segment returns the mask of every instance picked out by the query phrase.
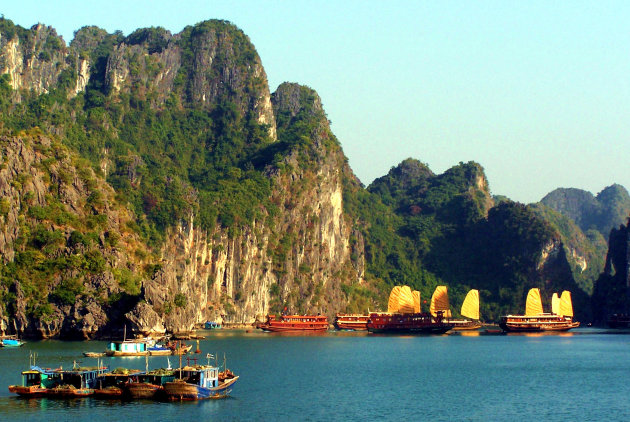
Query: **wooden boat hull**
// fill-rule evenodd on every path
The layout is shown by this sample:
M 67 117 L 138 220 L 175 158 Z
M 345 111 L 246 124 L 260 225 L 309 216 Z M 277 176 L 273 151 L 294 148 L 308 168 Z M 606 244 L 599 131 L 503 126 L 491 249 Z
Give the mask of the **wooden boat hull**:
M 174 352 L 170 349 L 161 349 L 159 350 L 149 350 L 148 352 L 150 356 L 157 356 L 172 355 L 173 353 Z
M 190 401 L 212 399 L 220 399 L 228 397 L 231 391 L 230 387 L 240 378 L 236 376 L 232 378 L 220 383 L 218 387 L 212 388 L 205 388 L 198 385 L 187 383 L 179 380 L 171 382 L 165 383 L 164 388 L 167 399 L 173 401 Z
M 9 392 L 17 394 L 20 396 L 25 397 L 37 398 L 38 397 L 46 397 L 48 389 L 40 386 L 24 386 L 12 385 L 8 387 Z
M 86 357 L 102 357 L 106 355 L 105 352 L 83 352 L 83 355 Z
M 324 332 L 328 330 L 328 325 L 320 327 L 301 327 L 279 326 L 262 324 L 258 327 L 261 329 L 268 332 Z
M 256 328 L 269 332 L 324 332 L 328 330 L 328 321 L 326 316 L 316 315 L 284 315 L 277 317 L 274 315 L 268 315 L 266 322 L 258 324 Z
M 128 399 L 154 399 L 159 398 L 164 391 L 163 387 L 158 385 L 147 383 L 132 382 L 127 384 L 126 385 L 123 392 L 124 397 Z
M 123 394 L 122 388 L 118 387 L 106 387 L 108 388 L 95 389 L 93 394 L 95 398 L 108 399 L 120 399 Z
M 499 325 L 503 331 L 508 332 L 551 332 L 555 331 L 560 332 L 567 331 L 571 329 L 579 327 L 580 323 L 578 322 L 572 322 L 574 323 L 562 324 L 545 324 L 517 325 L 506 323 L 500 323 Z
M 367 324 L 365 323 L 339 323 L 335 325 L 338 330 L 340 330 L 364 331 L 367 330 Z
M 94 393 L 94 389 L 84 388 L 61 388 L 57 387 L 55 388 L 47 389 L 46 397 L 53 398 L 59 398 L 63 399 L 78 398 L 92 396 Z
M 414 334 L 444 334 L 453 328 L 453 325 L 441 319 L 436 319 L 425 313 L 406 314 L 388 313 L 372 313 L 368 322 L 367 328 L 370 333 Z
M 149 354 L 149 352 L 147 351 L 135 352 L 125 352 L 108 350 L 104 353 L 109 357 L 125 357 L 144 356 Z
M 539 332 L 556 331 L 560 332 L 579 327 L 580 323 L 568 319 L 564 320 L 559 318 L 551 317 L 529 317 L 531 318 L 515 317 L 502 317 L 499 327 L 506 332 Z
M 453 328 L 451 328 L 455 331 L 472 330 L 476 330 L 482 327 L 482 325 L 483 324 L 472 321 L 465 323 L 458 323 L 454 321 L 449 321 L 449 323 L 453 324 Z
M 404 334 L 444 334 L 453 328 L 451 325 L 444 324 L 439 326 L 415 327 L 391 327 L 378 329 L 368 327 L 368 331 L 372 333 L 381 333 Z
M 363 331 L 367 330 L 367 323 L 370 315 L 355 315 L 337 314 L 334 325 L 339 330 L 344 330 Z
M 192 348 L 192 345 L 186 345 L 172 350 L 172 355 L 184 355 L 188 353 Z

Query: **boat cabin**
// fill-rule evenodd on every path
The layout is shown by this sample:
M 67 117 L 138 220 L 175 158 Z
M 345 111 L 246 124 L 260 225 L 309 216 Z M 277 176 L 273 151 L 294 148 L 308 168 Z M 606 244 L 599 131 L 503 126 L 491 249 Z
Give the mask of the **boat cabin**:
M 129 381 L 136 378 L 145 372 L 135 369 L 128 370 L 126 369 L 116 369 L 110 372 L 101 373 L 97 375 L 97 379 L 95 385 L 101 389 L 109 387 L 120 387 Z
M 98 385 L 99 375 L 103 374 L 108 370 L 103 367 L 100 368 L 75 368 L 71 370 L 54 370 L 59 376 L 58 383 L 71 385 L 78 389 L 83 389 L 87 388 L 90 389 L 97 388 Z
M 147 353 L 149 345 L 147 341 L 127 340 L 122 341 L 114 341 L 109 343 L 107 350 L 112 352 L 127 353 Z
M 157 369 L 141 375 L 138 378 L 138 382 L 151 384 L 160 386 L 168 382 L 174 381 L 175 377 L 175 372 L 171 370 Z
M 30 369 L 22 372 L 22 386 L 26 387 L 39 386 L 45 388 L 50 388 L 54 387 L 58 383 L 60 379 L 60 375 L 56 372 L 52 370 L 45 370 L 36 366 L 31 366 Z
M 219 381 L 218 377 L 219 373 L 219 367 L 209 366 L 195 365 L 197 366 L 186 366 L 175 371 L 175 377 L 184 380 L 185 382 L 206 388 L 215 388 L 219 386 Z

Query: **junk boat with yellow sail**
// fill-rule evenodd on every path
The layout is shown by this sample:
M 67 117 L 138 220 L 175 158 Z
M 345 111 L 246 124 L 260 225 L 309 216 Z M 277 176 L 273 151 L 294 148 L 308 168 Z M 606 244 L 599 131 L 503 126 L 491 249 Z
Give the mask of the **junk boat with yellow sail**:
M 409 286 L 395 286 L 391 291 L 388 303 L 388 312 L 371 312 L 369 318 L 367 325 L 368 331 L 372 333 L 397 333 L 420 334 L 444 334 L 454 326 L 448 323 L 444 317 L 442 311 L 437 311 L 435 316 L 421 311 L 420 292 L 411 290 Z
M 530 332 L 553 331 L 566 331 L 577 327 L 581 324 L 573 320 L 573 309 L 570 291 L 563 291 L 560 297 L 555 292 L 552 297 L 552 313 L 544 313 L 539 288 L 533 288 L 528 291 L 525 315 L 508 315 L 501 318 L 499 325 L 504 332 Z
M 448 323 L 453 325 L 453 330 L 475 330 L 481 327 L 479 307 L 479 292 L 475 288 L 469 291 L 462 305 L 460 313 L 462 317 L 466 317 L 471 319 L 452 319 L 452 315 L 449 302 L 447 286 L 437 286 L 431 298 L 430 312 L 435 318 L 441 311 L 444 318 L 446 318 Z

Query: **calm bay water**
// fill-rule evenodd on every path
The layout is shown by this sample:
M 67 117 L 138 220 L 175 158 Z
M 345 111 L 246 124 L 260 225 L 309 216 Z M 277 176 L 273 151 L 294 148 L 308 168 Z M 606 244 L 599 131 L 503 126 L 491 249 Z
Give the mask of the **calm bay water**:
M 204 332 L 208 337 L 200 342 L 204 357 L 207 352 L 227 355 L 228 366 L 241 377 L 234 388 L 231 398 L 224 400 L 182 403 L 163 403 L 147 401 L 125 403 L 92 399 L 58 400 L 17 398 L 8 393 L 7 385 L 20 383 L 20 371 L 27 368 L 29 350 L 38 353 L 38 365 L 52 367 L 71 367 L 74 359 L 85 365 L 96 365 L 96 359 L 82 357 L 82 351 L 104 351 L 106 342 L 69 342 L 51 341 L 31 342 L 19 349 L 0 349 L 0 420 L 83 421 L 108 421 L 215 420 L 219 421 L 262 420 L 326 421 L 331 420 L 428 420 L 437 421 L 470 420 L 476 421 L 497 420 L 513 421 L 630 420 L 630 336 L 596 329 L 579 329 L 570 333 L 541 335 L 477 336 L 454 334 L 443 336 L 374 336 L 363 333 L 341 332 L 315 336 L 285 336 L 259 332 L 229 331 Z M 111 367 L 145 368 L 145 358 L 105 358 L 105 363 Z M 166 367 L 166 357 L 150 357 L 149 367 Z M 178 366 L 178 357 L 169 357 L 173 366 Z

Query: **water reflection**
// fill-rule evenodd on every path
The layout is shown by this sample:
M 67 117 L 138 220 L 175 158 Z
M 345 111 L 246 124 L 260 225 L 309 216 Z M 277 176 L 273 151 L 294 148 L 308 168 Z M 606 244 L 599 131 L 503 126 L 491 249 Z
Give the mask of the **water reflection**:
M 457 331 L 452 334 L 459 334 L 460 336 L 467 337 L 477 337 L 481 335 L 481 332 L 477 330 L 464 330 L 460 331 Z

